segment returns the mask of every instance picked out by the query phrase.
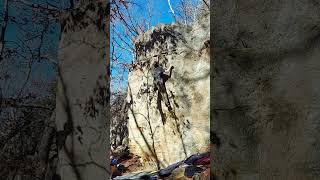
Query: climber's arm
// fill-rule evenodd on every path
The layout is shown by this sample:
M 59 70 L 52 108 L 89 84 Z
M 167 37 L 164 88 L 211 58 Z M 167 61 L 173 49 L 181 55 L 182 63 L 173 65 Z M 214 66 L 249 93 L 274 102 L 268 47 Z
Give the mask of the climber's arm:
M 174 66 L 171 66 L 169 70 L 169 73 L 163 73 L 164 77 L 163 76 L 164 81 L 167 81 L 170 77 L 171 79 L 172 73 L 173 68 L 174 70 Z

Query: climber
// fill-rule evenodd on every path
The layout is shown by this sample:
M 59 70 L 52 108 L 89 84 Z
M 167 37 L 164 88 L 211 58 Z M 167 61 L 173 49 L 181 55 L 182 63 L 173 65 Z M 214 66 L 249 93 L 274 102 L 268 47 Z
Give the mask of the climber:
M 170 78 L 171 78 L 172 70 L 175 68 L 172 66 L 171 65 L 170 70 L 169 75 L 164 73 L 165 72 L 161 65 L 160 66 L 159 62 L 155 62 L 153 66 L 154 66 L 153 76 L 154 78 L 154 83 L 155 91 L 158 90 L 158 98 L 160 94 L 161 96 L 164 100 L 165 104 L 170 112 L 172 110 L 166 89 L 165 84 L 166 81 Z

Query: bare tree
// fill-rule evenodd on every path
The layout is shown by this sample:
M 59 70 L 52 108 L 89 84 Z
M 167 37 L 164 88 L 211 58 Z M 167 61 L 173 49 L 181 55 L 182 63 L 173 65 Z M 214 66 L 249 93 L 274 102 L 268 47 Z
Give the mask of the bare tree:
M 3 20 L 1 26 L 1 36 L 0 83 L 1 94 L 0 115 L 0 174 L 3 179 L 20 179 L 50 179 L 56 172 L 56 168 L 58 164 L 57 160 L 59 149 L 57 148 L 60 136 L 55 126 L 55 120 L 56 84 L 59 66 L 57 55 L 59 40 L 59 28 L 60 24 L 62 31 L 71 27 L 75 31 L 80 27 L 87 22 L 81 18 L 81 12 L 85 12 L 92 7 L 70 1 L 69 6 L 62 10 L 58 6 L 58 1 L 56 5 L 46 2 L 39 2 L 24 0 L 5 1 L 5 8 L 0 10 Z M 106 5 L 101 12 L 99 5 L 95 4 L 99 17 L 90 23 L 103 29 L 105 18 L 103 17 L 107 14 Z M 107 94 L 107 89 L 99 85 L 94 91 L 100 96 L 94 96 L 93 100 L 106 105 Z M 62 18 L 63 12 L 69 12 L 70 17 L 66 21 L 62 22 Z M 51 72 L 49 76 L 41 77 L 40 71 Z M 93 44 L 89 44 L 87 49 L 96 48 Z M 101 79 L 102 83 L 107 83 L 108 79 Z M 104 154 L 107 160 L 107 147 Z M 85 44 L 87 42 L 72 42 L 75 43 Z M 90 108 L 84 108 L 84 111 L 90 111 Z M 73 17 L 74 13 L 79 13 Z M 11 35 L 14 31 L 15 36 Z M 104 68 L 100 64 L 99 67 Z M 107 162 L 103 165 L 107 166 Z
M 118 142 L 111 142 L 114 148 L 122 144 L 122 140 L 127 136 L 126 123 L 126 102 L 127 76 L 130 68 L 135 60 L 135 47 L 133 41 L 134 38 L 140 34 L 151 28 L 151 21 L 153 17 L 152 11 L 151 1 L 146 1 L 146 6 L 138 4 L 133 1 L 113 0 L 111 4 L 110 15 L 110 43 L 111 75 L 111 102 L 114 106 L 111 106 L 112 120 L 111 128 L 114 130 L 110 138 L 114 140 L 118 139 Z M 136 8 L 147 13 L 143 16 L 135 16 L 134 11 Z
M 182 23 L 186 25 L 194 22 L 198 17 L 202 15 L 203 11 L 209 11 L 209 1 L 207 0 L 181 0 L 175 5 L 177 6 L 172 5 L 170 0 L 168 0 L 168 4 L 171 12 L 173 16 L 176 21 Z
M 55 6 L 48 4 L 36 3 L 32 1 L 5 0 L 4 3 L 4 9 L 0 9 L 2 21 L 1 25 L 0 58 L 0 87 L 1 91 L 0 112 L 0 173 L 1 177 L 13 179 L 20 177 L 24 175 L 31 179 L 36 178 L 45 174 L 41 169 L 46 168 L 46 164 L 49 163 L 49 152 L 53 152 L 52 149 L 53 142 L 51 141 L 54 136 L 54 128 L 46 132 L 50 132 L 48 136 L 44 131 L 50 120 L 51 115 L 54 109 L 55 99 L 55 92 L 53 87 L 55 83 L 55 77 L 45 77 L 43 73 L 38 73 L 37 67 L 45 65 L 48 71 L 54 74 L 55 68 L 53 54 L 49 52 L 54 50 L 56 45 L 54 40 L 55 36 L 53 35 L 56 31 L 53 25 L 57 20 L 59 10 Z M 47 141 L 41 137 L 50 137 Z

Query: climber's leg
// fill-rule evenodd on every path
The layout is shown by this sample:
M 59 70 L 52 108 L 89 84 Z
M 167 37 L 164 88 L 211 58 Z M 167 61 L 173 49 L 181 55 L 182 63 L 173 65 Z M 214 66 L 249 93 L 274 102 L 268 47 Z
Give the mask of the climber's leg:
M 166 106 L 167 106 L 168 110 L 171 111 L 172 110 L 168 96 L 168 94 L 167 94 L 165 86 L 162 84 L 161 84 L 159 88 L 159 90 L 164 101 Z
M 160 92 L 161 91 L 158 91 L 157 106 L 158 109 L 160 113 L 163 124 L 164 125 L 166 121 L 166 118 L 163 112 L 161 104 L 162 97 L 160 96 L 162 96 Z

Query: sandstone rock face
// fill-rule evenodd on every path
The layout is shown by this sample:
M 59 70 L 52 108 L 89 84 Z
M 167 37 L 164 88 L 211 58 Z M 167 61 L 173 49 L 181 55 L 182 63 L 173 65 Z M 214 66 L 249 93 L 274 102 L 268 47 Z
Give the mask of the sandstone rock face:
M 192 26 L 186 26 L 174 24 L 170 25 L 160 25 L 137 37 L 135 40 L 137 55 L 135 63 L 130 70 L 128 82 L 128 95 L 127 99 L 130 103 L 128 124 L 129 134 L 129 147 L 131 152 L 140 156 L 144 165 L 154 171 L 157 167 L 164 167 L 170 164 L 181 160 L 194 153 L 201 152 L 208 150 L 209 144 L 209 134 L 210 130 L 209 125 L 209 76 L 210 72 L 208 47 L 210 34 L 209 29 L 209 15 L 205 15 L 204 17 Z M 170 103 L 173 109 L 174 113 L 169 112 L 163 101 L 161 101 L 161 108 L 157 101 L 158 95 L 154 89 L 152 73 L 153 69 L 152 64 L 157 60 L 167 69 L 174 65 L 172 76 L 166 83 L 167 92 L 169 96 Z
M 319 179 L 320 174 L 319 129 L 319 122 L 320 88 L 319 84 L 320 72 L 320 48 L 319 40 L 320 28 L 319 24 L 320 20 L 320 4 L 316 1 L 305 0 L 301 1 L 246 1 L 218 0 L 213 3 L 212 36 L 214 45 L 213 52 L 213 62 L 212 66 L 213 71 L 212 92 L 212 129 L 220 140 L 221 144 L 219 148 L 215 148 L 213 155 L 215 162 L 214 172 L 221 179 L 234 179 L 241 180 L 258 179 L 262 180 L 279 179 Z

